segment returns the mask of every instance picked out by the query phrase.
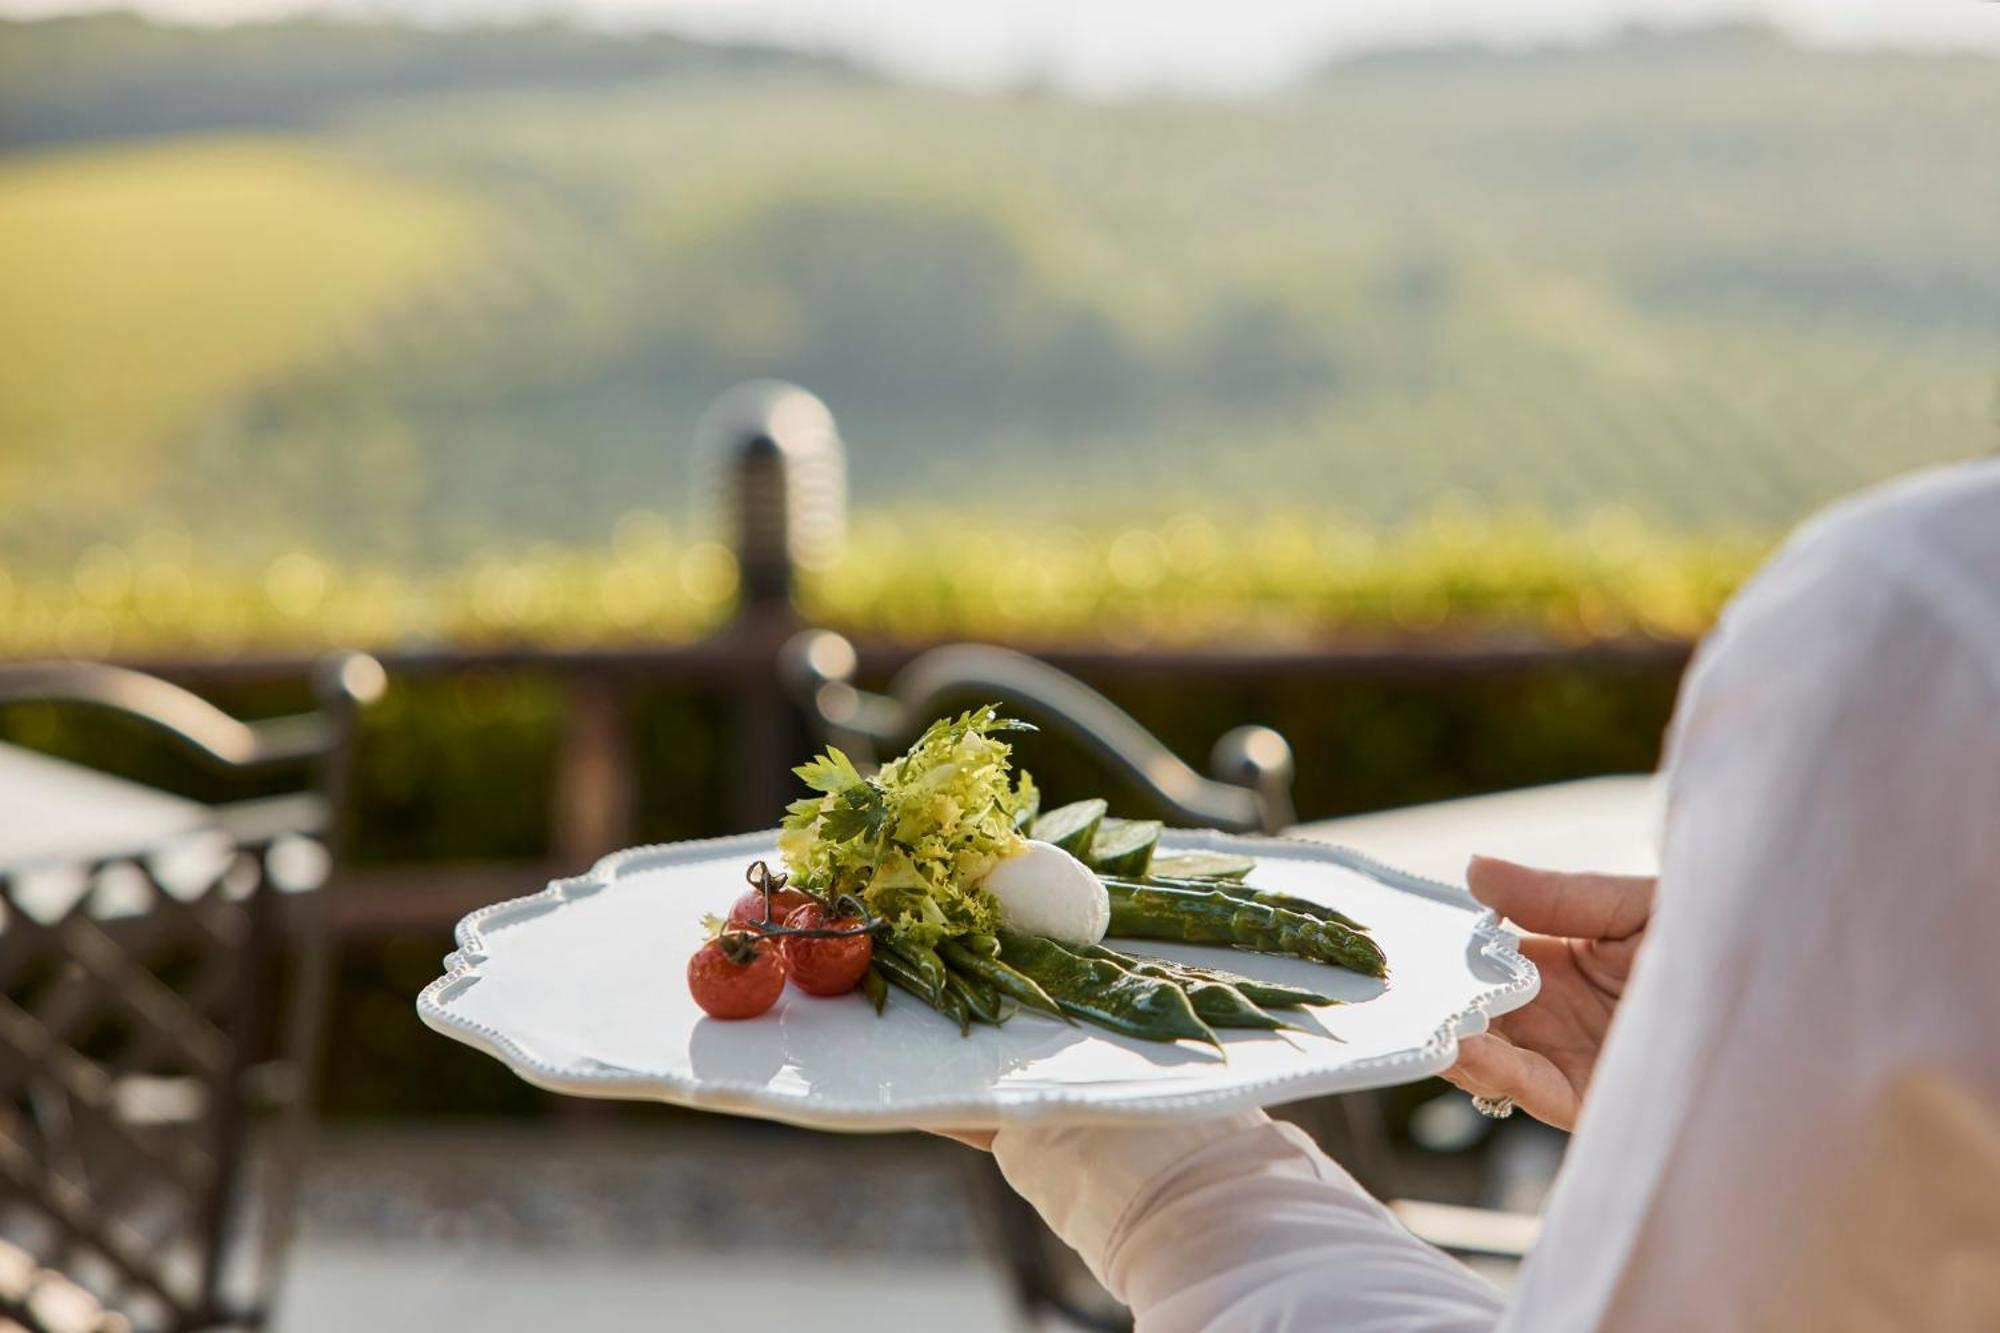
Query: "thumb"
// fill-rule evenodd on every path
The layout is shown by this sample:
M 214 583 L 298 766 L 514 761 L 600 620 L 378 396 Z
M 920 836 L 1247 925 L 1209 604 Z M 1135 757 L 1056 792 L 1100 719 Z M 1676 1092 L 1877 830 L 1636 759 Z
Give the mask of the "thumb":
M 1466 871 L 1471 896 L 1524 929 L 1540 934 L 1585 939 L 1623 939 L 1642 929 L 1650 916 L 1656 883 L 1653 877 L 1564 872 L 1534 868 L 1495 858 L 1473 856 Z

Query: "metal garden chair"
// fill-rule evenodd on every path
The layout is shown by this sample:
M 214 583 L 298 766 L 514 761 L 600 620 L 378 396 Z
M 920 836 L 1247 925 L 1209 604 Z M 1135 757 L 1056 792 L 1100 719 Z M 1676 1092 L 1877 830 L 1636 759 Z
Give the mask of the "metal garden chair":
M 324 883 L 339 836 L 357 709 L 381 693 L 385 677 L 372 658 L 329 657 L 315 674 L 316 712 L 246 725 L 167 681 L 112 667 L 77 663 L 0 665 L 0 705 L 29 701 L 108 710 L 152 725 L 174 745 L 234 775 L 293 767 L 312 773 L 306 794 L 215 808 L 213 825 L 170 846 L 122 846 L 65 867 L 0 865 L 0 1318 L 37 1332 L 127 1328 L 175 1333 L 263 1326 L 287 1232 L 330 967 Z M 270 1111 L 270 1133 L 252 1146 L 253 1119 Z

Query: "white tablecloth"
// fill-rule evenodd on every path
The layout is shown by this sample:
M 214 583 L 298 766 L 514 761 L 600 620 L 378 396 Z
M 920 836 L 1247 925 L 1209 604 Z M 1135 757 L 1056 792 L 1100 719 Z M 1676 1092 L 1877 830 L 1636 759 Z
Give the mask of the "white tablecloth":
M 76 861 L 146 849 L 212 824 L 214 814 L 203 805 L 20 748 L 0 743 L 0 868 Z
M 1587 779 L 1310 823 L 1292 830 L 1293 835 L 1346 845 L 1398 868 L 1462 886 L 1466 861 L 1476 852 L 1549 868 L 1639 874 L 1657 873 L 1660 808 L 1657 784 L 1651 774 Z

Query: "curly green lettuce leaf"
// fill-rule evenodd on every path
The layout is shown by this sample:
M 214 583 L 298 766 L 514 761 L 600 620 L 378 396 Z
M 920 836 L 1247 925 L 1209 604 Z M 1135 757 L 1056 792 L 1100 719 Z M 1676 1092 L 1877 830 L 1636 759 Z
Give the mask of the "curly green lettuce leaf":
M 788 805 L 778 844 L 794 880 L 818 894 L 854 894 L 901 937 L 926 946 L 970 932 L 992 933 L 998 926 L 997 907 L 978 885 L 995 864 L 1021 847 L 1015 815 L 1034 799 L 1032 780 L 1011 770 L 1010 747 L 999 734 L 1033 728 L 1002 716 L 990 705 L 932 723 L 906 753 L 867 777 L 835 747 L 794 772 L 815 793 Z

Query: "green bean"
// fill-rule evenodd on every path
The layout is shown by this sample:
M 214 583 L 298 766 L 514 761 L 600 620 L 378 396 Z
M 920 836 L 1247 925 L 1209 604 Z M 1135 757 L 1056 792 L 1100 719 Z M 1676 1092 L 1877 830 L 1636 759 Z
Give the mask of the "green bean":
M 1043 937 L 1001 934 L 1002 960 L 1030 977 L 1068 1013 L 1120 1033 L 1149 1040 L 1170 1041 L 1188 1038 L 1221 1046 L 1213 1031 L 1197 1016 L 1185 992 L 1168 980 L 1132 975 L 1110 961 L 1082 957 Z
M 952 993 L 962 1000 L 975 1020 L 996 1026 L 1003 1021 L 1001 1014 L 1001 997 L 998 991 L 983 982 L 952 970 L 947 977 L 947 983 Z
M 962 1038 L 969 1036 L 973 1020 L 972 1011 L 962 995 L 952 990 L 948 984 L 941 999 L 943 1011 L 955 1018 L 959 1026 Z
M 990 934 L 972 932 L 947 943 L 957 945 L 983 958 L 997 958 L 999 951 L 999 943 L 997 938 Z
M 1197 1016 L 1212 1027 L 1269 1030 L 1285 1028 L 1289 1025 L 1267 1013 L 1232 985 L 1219 981 L 1180 974 L 1170 965 L 1160 961 L 1127 957 L 1098 945 L 1080 951 L 1083 956 L 1113 963 L 1132 975 L 1157 978 L 1173 983 L 1186 993 Z
M 1138 886 L 1151 886 L 1195 892 L 1217 892 L 1240 901 L 1259 904 L 1293 912 L 1344 927 L 1349 930 L 1366 933 L 1369 927 L 1336 909 L 1311 900 L 1275 891 L 1259 889 L 1245 884 L 1215 880 L 1194 880 L 1149 876 L 1142 880 L 1128 879 L 1123 881 Z
M 1110 935 L 1229 945 L 1263 953 L 1292 955 L 1343 967 L 1372 977 L 1387 975 L 1386 957 L 1373 939 L 1340 925 L 1260 903 L 1248 902 L 1210 888 L 1198 891 L 1106 880 L 1111 908 Z
M 1058 1004 L 1032 979 L 994 957 L 980 955 L 975 949 L 954 939 L 940 945 L 939 952 L 953 970 L 979 979 L 1022 1004 L 1065 1021 L 1071 1021 Z M 996 954 L 1000 946 L 997 939 L 987 936 L 992 941 Z
M 960 999 L 948 992 L 934 993 L 918 969 L 894 950 L 883 950 L 875 956 L 874 964 L 887 981 L 917 997 L 942 1014 L 960 1024 L 962 1033 L 969 1029 L 969 1015 Z
M 879 1016 L 884 1011 L 887 997 L 887 982 L 878 967 L 872 963 L 861 979 L 860 988 Z
M 899 939 L 892 935 L 885 938 L 887 949 L 915 969 L 935 996 L 942 997 L 947 990 L 947 969 L 933 948 Z

